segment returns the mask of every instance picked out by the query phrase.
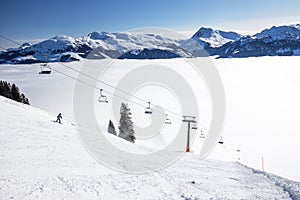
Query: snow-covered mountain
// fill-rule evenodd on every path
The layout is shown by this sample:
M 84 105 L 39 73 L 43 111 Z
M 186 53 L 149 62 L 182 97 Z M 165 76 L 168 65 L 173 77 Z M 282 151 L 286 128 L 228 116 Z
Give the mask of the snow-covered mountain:
M 33 63 L 46 62 L 44 61 L 51 62 L 60 61 L 62 62 L 80 60 L 80 55 L 84 55 L 92 49 L 92 48 L 85 44 L 81 41 L 68 36 L 62 35 L 64 36 L 56 36 L 47 40 L 45 40 L 39 43 L 31 45 L 32 44 L 26 43 L 22 44 L 19 48 L 12 48 L 8 49 L 8 51 L 0 53 L 0 62 L 17 63 Z
M 256 39 L 260 39 L 269 38 L 273 40 L 277 40 L 296 39 L 300 39 L 300 24 L 294 24 L 296 25 L 284 26 L 277 26 L 279 27 L 273 26 L 272 28 L 263 30 L 263 31 L 254 35 L 254 36 Z
M 81 143 L 76 132 L 76 124 L 64 119 L 62 125 L 52 122 L 55 116 L 39 109 L 26 105 L 18 103 L 0 96 L 0 142 L 1 146 L 0 157 L 0 199 L 112 199 L 283 199 L 300 199 L 300 183 L 278 177 L 274 175 L 254 170 L 235 162 L 227 162 L 208 159 L 202 160 L 196 155 L 190 154 L 186 155 L 170 166 L 162 170 L 143 174 L 135 174 L 115 172 L 103 166 L 90 156 Z M 143 146 L 130 143 L 108 133 L 107 137 L 113 144 L 129 149 L 144 150 Z
M 93 32 L 78 38 L 74 38 L 67 36 L 57 36 L 33 45 L 26 43 L 17 48 L 11 48 L 6 51 L 0 52 L 0 63 L 25 63 L 54 62 L 66 62 L 79 60 L 86 57 L 94 59 L 114 58 L 141 59 L 155 59 L 185 57 L 195 57 L 215 55 L 222 57 L 240 57 L 286 55 L 300 55 L 300 24 L 295 25 L 274 27 L 265 30 L 252 36 L 243 36 L 235 32 L 229 32 L 201 27 L 191 38 L 183 39 L 173 39 L 150 33 L 120 33 L 98 32 Z
M 291 55 L 300 56 L 300 26 L 298 23 L 297 25 L 283 26 L 277 26 L 279 27 L 273 26 L 272 28 L 263 30 L 262 32 L 258 33 L 251 37 L 251 36 L 242 37 L 242 38 L 236 41 L 227 43 L 219 48 L 216 53 L 218 55 L 221 57 L 242 57 L 265 56 L 293 56 Z
M 149 59 L 158 58 L 188 57 L 189 55 L 180 45 L 178 41 L 173 39 L 163 37 L 159 35 L 155 34 L 151 34 L 121 33 L 94 32 L 78 39 L 93 49 L 94 49 L 90 56 L 94 56 L 95 53 L 98 58 L 100 56 L 112 58 L 147 58 Z
M 192 37 L 192 39 L 194 39 L 204 46 L 206 46 L 214 48 L 219 47 L 229 42 L 232 42 L 238 40 L 243 37 L 243 36 L 235 32 L 227 32 L 219 30 L 215 30 L 211 28 L 207 28 L 201 27 Z
M 106 58 L 140 58 L 159 58 L 190 57 L 189 53 L 180 47 L 179 41 L 167 38 L 164 38 L 158 35 L 152 34 L 115 33 L 101 32 L 92 32 L 85 36 L 76 39 L 68 36 L 57 36 L 34 45 L 24 44 L 18 48 L 11 48 L 6 52 L 1 52 L 0 57 L 0 63 L 35 63 L 47 61 L 50 62 L 61 61 L 61 62 L 78 60 L 82 57 L 95 58 L 99 59 Z

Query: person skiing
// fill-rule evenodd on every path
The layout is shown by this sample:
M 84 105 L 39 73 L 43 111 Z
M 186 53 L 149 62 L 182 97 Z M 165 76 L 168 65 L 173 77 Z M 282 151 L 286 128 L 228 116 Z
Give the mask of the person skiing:
M 56 122 L 59 122 L 61 125 L 62 114 L 60 112 L 59 115 L 58 114 Z

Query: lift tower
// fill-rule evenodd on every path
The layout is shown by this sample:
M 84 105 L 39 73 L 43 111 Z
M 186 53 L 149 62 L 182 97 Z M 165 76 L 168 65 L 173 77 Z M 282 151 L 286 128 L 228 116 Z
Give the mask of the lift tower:
M 195 123 L 195 124 L 197 123 L 195 119 L 197 118 L 194 116 L 183 116 L 183 118 L 182 122 L 188 123 L 188 127 L 187 138 L 187 143 L 186 152 L 190 152 L 190 125 L 191 123 Z

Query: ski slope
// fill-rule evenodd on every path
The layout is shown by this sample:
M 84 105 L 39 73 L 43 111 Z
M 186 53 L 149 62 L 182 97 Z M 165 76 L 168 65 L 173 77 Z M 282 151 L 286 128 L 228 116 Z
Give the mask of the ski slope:
M 210 157 L 218 160 L 235 161 L 240 157 L 240 162 L 257 169 L 261 169 L 261 158 L 264 157 L 266 171 L 300 182 L 300 173 L 299 169 L 300 157 L 296 155 L 299 151 L 300 129 L 298 121 L 300 110 L 300 96 L 299 92 L 300 88 L 300 70 L 299 65 L 300 57 L 261 57 L 259 58 L 224 59 L 213 59 L 222 79 L 226 96 L 226 118 L 223 133 L 224 145 L 217 145 Z M 49 76 L 39 76 L 39 64 L 32 65 L 1 65 L 0 72 L 0 79 L 16 83 L 29 99 L 32 105 L 55 114 L 62 112 L 64 117 L 73 119 L 73 90 L 75 81 L 58 73 L 54 72 Z M 129 70 L 132 65 L 138 64 L 145 65 L 155 61 L 143 60 L 120 60 L 108 75 L 109 79 L 107 82 L 113 85 Z M 197 86 L 195 91 L 201 95 L 201 102 L 200 123 L 209 127 L 209 101 L 205 92 L 201 92 L 199 84 L 190 83 Z M 181 59 L 158 60 L 163 65 L 169 66 L 175 69 L 182 68 L 182 75 L 189 80 L 195 79 L 192 73 L 184 68 Z M 62 66 L 58 63 L 52 63 L 51 67 L 76 78 L 77 73 Z M 147 99 L 153 96 L 153 103 L 159 103 L 165 99 L 173 98 L 169 95 L 163 98 L 150 92 L 148 96 L 141 96 Z M 73 68 L 79 70 L 87 61 L 81 61 L 66 64 Z M 103 111 L 99 117 L 103 123 L 103 128 L 106 129 L 108 121 L 112 116 L 103 116 Z M 134 120 L 137 125 L 139 120 L 146 117 L 135 116 L 138 113 L 143 113 L 140 108 L 136 111 L 133 106 Z M 94 64 L 105 62 L 105 60 L 94 61 Z M 96 102 L 99 94 L 96 90 L 95 96 Z M 241 149 L 240 154 L 236 152 L 237 148 Z M 111 106 L 105 108 L 110 112 Z M 168 100 L 166 106 L 171 105 Z M 115 126 L 118 120 L 114 120 Z M 151 146 L 157 147 L 157 143 Z M 164 95 L 168 92 L 162 91 Z
M 55 116 L 39 109 L 12 101 L 0 96 L 0 143 L 1 147 L 0 156 L 0 199 L 123 199 L 296 199 L 300 198 L 299 183 L 291 181 L 269 174 L 265 174 L 247 167 L 235 162 L 227 162 L 208 159 L 202 160 L 195 155 L 191 154 L 186 155 L 169 167 L 156 172 L 140 174 L 132 174 L 116 172 L 101 165 L 92 158 L 83 147 L 77 134 L 75 123 L 63 119 L 63 124 L 54 123 Z M 114 144 L 123 146 L 123 148 L 132 148 L 132 144 L 122 140 L 112 135 L 106 135 Z M 138 145 L 134 148 L 145 150 L 144 146 Z

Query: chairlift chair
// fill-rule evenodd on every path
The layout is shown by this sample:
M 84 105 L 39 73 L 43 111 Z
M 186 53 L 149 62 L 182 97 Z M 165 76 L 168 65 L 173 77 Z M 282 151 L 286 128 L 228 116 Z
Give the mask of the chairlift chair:
M 168 114 L 166 114 L 165 124 L 171 124 L 171 120 L 168 118 Z
M 41 72 L 40 70 L 39 74 L 51 74 L 51 67 L 46 63 L 42 64 L 40 66 Z
M 107 97 L 106 96 L 102 94 L 103 90 L 104 89 L 100 89 L 100 95 L 98 99 L 99 102 L 102 103 L 108 103 Z
M 145 114 L 152 114 L 153 110 L 152 112 L 151 103 L 149 102 L 147 103 L 149 104 L 148 107 L 145 108 Z
M 205 134 L 204 136 L 202 129 L 199 137 L 201 138 L 205 138 Z
M 218 143 L 221 144 L 225 143 L 224 142 L 222 138 L 222 136 Z
M 197 122 L 193 123 L 192 128 L 193 130 L 197 130 L 197 123 L 195 123 Z

